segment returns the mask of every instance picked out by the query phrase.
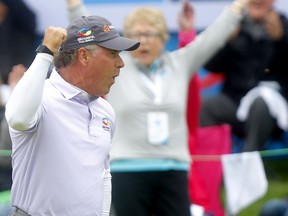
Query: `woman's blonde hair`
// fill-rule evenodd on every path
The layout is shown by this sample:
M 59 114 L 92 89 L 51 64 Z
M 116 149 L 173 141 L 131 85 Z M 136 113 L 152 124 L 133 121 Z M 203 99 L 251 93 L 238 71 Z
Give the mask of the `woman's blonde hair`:
M 124 35 L 128 36 L 127 35 L 127 34 L 136 23 L 139 23 L 148 24 L 156 28 L 158 31 L 162 40 L 165 42 L 167 41 L 169 37 L 166 22 L 163 13 L 158 9 L 153 7 L 145 6 L 144 7 L 140 7 L 135 9 L 127 15 L 124 21 Z

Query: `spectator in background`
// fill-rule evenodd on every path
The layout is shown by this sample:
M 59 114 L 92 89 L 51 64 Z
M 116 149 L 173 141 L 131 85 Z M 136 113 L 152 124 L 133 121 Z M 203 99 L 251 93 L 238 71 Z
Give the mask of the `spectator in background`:
M 69 21 L 70 22 L 71 22 L 75 19 L 80 17 L 81 16 L 85 16 L 89 15 L 87 9 L 83 3 L 82 0 L 64 0 L 66 1 L 67 13 L 67 17 Z
M 36 17 L 33 11 L 27 6 L 23 0 L 0 0 L 0 73 L 2 77 L 4 85 L 8 83 L 8 75 L 14 65 L 22 64 L 26 67 L 30 66 L 34 57 L 37 40 L 36 27 Z
M 10 193 L 12 182 L 12 173 L 11 156 L 9 151 L 13 150 L 12 149 L 12 145 L 10 136 L 7 122 L 5 118 L 2 118 L 0 122 L 0 150 L 8 150 L 6 154 L 0 154 L 0 197 L 3 199 L 0 199 L 0 216 L 8 216 L 12 209 L 10 202 Z M 13 66 L 11 71 L 8 76 L 8 85 L 4 84 L 1 84 L 0 89 L 1 106 L 5 106 L 15 86 L 22 77 L 26 69 L 22 64 Z
M 189 2 L 189 0 L 183 0 L 182 10 L 180 12 L 178 19 L 179 30 L 178 35 L 178 43 L 179 48 L 186 46 L 188 44 L 195 39 L 197 33 L 194 27 L 195 15 L 194 8 Z M 195 136 L 196 131 L 198 127 L 198 117 L 200 105 L 200 83 L 198 73 L 194 73 L 190 81 L 189 86 L 187 100 L 187 119 L 189 131 L 189 134 L 193 134 L 192 137 Z
M 274 0 L 251 0 L 248 6 L 248 11 L 239 27 L 225 47 L 218 52 L 205 66 L 209 71 L 224 73 L 225 77 L 222 90 L 218 95 L 210 97 L 203 97 L 200 115 L 200 125 L 204 126 L 217 125 L 226 123 L 231 125 L 233 129 L 242 128 L 244 123 L 244 132 L 246 141 L 244 146 L 243 151 L 253 151 L 260 150 L 272 135 L 277 123 L 284 129 L 288 128 L 287 124 L 288 118 L 284 113 L 287 113 L 287 106 L 283 96 L 287 99 L 288 94 L 287 87 L 288 79 L 287 75 L 288 67 L 287 55 L 288 51 L 288 20 L 284 15 L 278 12 L 273 8 Z M 267 98 L 262 96 L 251 98 L 244 107 L 245 111 L 238 111 L 242 115 L 236 115 L 238 109 L 242 98 L 252 89 L 258 85 L 261 80 L 275 81 L 279 89 L 275 91 L 274 88 L 264 88 L 269 91 L 268 95 L 273 91 L 272 103 L 268 102 Z M 287 122 L 284 126 L 277 119 L 281 119 Z M 281 107 L 284 112 L 274 112 Z M 273 104 L 277 106 L 272 108 L 267 104 Z M 275 113 L 279 114 L 278 118 Z
M 186 104 L 189 81 L 198 68 L 204 64 L 226 41 L 235 29 L 242 16 L 247 1 L 238 0 L 232 6 L 225 10 L 213 25 L 197 36 L 195 40 L 183 48 L 172 52 L 164 52 L 164 47 L 168 34 L 166 23 L 162 13 L 158 9 L 151 7 L 140 7 L 129 13 L 124 22 L 124 35 L 132 39 L 140 40 L 141 44 L 138 51 L 123 54 L 122 56 L 127 66 L 122 71 L 118 81 L 106 97 L 115 109 L 117 121 L 117 127 L 111 152 L 112 184 L 112 202 L 118 216 L 147 216 L 151 215 L 160 216 L 173 216 L 177 215 L 190 216 L 190 201 L 188 195 L 187 171 L 189 167 L 190 159 L 187 143 Z
M 0 149 L 11 150 L 11 141 L 6 120 L 4 118 L 5 105 L 15 84 L 22 76 L 27 67 L 31 64 L 34 57 L 37 39 L 36 28 L 36 18 L 34 12 L 21 0 L 0 0 L 0 69 L 1 85 L 0 122 Z M 8 156 L 0 156 L 0 192 L 3 197 L 10 198 L 10 193 L 12 178 L 11 157 L 7 155 Z M 11 209 L 10 202 L 5 202 L 9 200 L 4 200 L 1 206 L 0 203 L 0 215 L 8 215 Z M 10 70 L 12 74 L 10 75 Z
M 276 198 L 268 200 L 261 208 L 259 214 L 259 216 L 288 216 L 288 198 L 286 197 L 285 197 L 281 199 L 280 198 Z

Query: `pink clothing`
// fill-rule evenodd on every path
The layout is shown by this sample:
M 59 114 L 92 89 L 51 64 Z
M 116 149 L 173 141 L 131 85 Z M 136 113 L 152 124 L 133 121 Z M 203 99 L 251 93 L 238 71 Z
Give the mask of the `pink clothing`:
M 199 128 L 199 115 L 201 99 L 201 96 L 200 92 L 202 87 L 198 73 L 195 73 L 190 81 L 187 99 L 187 121 L 189 132 L 188 144 L 190 153 L 191 155 L 204 154 L 229 153 L 230 151 L 231 142 L 229 139 L 229 127 L 226 126 Z M 220 188 L 222 180 L 222 170 L 220 161 L 197 161 L 197 160 L 190 164 L 189 183 L 188 187 L 189 189 L 189 194 L 191 202 L 204 207 L 205 212 L 212 212 L 216 215 L 223 216 L 224 212 L 220 199 Z M 179 43 L 179 47 L 183 47 L 195 38 L 196 34 L 196 30 L 192 29 L 189 31 L 179 31 L 178 35 Z M 220 77 L 208 77 L 203 83 L 207 83 L 212 82 L 220 78 Z M 219 144 L 223 144 L 224 141 L 225 145 L 217 145 Z M 200 139 L 202 143 L 198 143 Z M 209 181 L 213 178 L 213 182 Z M 225 140 L 222 140 L 224 136 Z

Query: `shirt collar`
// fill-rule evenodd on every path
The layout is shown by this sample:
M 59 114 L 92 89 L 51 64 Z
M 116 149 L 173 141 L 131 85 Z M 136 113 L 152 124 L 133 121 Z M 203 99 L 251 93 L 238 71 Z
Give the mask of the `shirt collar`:
M 50 79 L 51 83 L 57 88 L 66 99 L 70 100 L 74 98 L 81 98 L 87 102 L 89 102 L 93 100 L 98 98 L 99 97 L 92 96 L 83 90 L 65 81 L 54 68 L 53 70 L 50 77 Z

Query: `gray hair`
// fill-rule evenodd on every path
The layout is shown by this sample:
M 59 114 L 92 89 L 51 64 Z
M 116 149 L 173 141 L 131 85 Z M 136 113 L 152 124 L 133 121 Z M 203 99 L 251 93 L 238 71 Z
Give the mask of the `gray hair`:
M 56 69 L 57 70 L 58 70 L 71 64 L 74 62 L 77 56 L 78 51 L 79 47 L 78 49 L 64 50 L 66 51 L 60 50 L 55 54 L 54 59 L 54 65 Z M 94 55 L 95 51 L 98 47 L 97 45 L 88 45 L 84 47 L 86 49 Z

